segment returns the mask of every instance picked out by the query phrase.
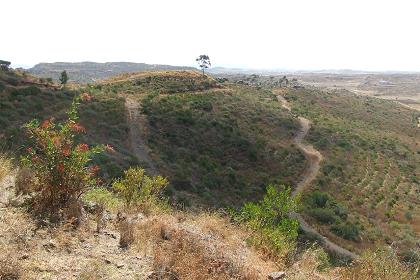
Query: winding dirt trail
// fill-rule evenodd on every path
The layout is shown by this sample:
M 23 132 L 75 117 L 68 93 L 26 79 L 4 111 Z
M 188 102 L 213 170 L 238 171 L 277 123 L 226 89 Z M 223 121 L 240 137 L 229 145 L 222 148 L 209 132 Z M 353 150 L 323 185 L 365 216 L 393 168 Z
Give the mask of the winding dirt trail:
M 132 98 L 126 97 L 125 105 L 128 113 L 129 135 L 129 139 L 131 150 L 133 153 L 139 160 L 147 165 L 145 168 L 150 174 L 154 175 L 158 175 L 157 169 L 150 157 L 145 144 L 142 137 L 140 124 L 145 122 L 142 122 L 141 117 L 139 110 L 139 102 Z
M 302 176 L 302 180 L 297 184 L 296 188 L 292 193 L 292 197 L 294 197 L 309 187 L 318 174 L 320 167 L 320 163 L 323 159 L 322 154 L 311 145 L 303 143 L 303 140 L 308 133 L 311 127 L 311 123 L 308 119 L 299 116 L 298 118 L 301 128 L 294 139 L 295 144 L 304 154 L 308 162 L 307 166 Z M 294 212 L 290 215 L 298 220 L 303 231 L 316 236 L 322 243 L 325 249 L 338 255 L 346 258 L 357 259 L 357 255 L 344 248 L 343 248 L 329 240 L 328 238 L 322 235 L 314 228 L 309 225 L 299 213 Z M 278 92 L 273 92 L 277 95 L 277 100 L 281 103 L 283 108 L 291 111 L 290 103 Z

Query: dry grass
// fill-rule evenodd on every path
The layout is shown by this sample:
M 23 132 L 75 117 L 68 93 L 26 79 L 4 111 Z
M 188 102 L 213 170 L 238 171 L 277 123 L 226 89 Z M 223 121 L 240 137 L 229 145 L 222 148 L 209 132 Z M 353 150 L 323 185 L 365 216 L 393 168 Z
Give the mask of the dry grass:
M 10 158 L 3 154 L 0 154 L 0 182 L 8 175 L 11 173 L 12 168 L 12 164 Z
M 135 222 L 126 215 L 124 214 L 118 213 L 117 220 L 117 224 L 118 230 L 120 234 L 119 246 L 122 248 L 128 248 L 134 241 L 134 234 Z
M 8 254 L 0 256 L 0 279 L 3 280 L 15 280 L 20 279 L 22 269 L 17 259 L 10 255 L 11 254 Z M 2 250 L 2 255 L 5 251 Z
M 339 276 L 341 269 L 332 269 L 330 266 L 327 255 L 322 249 L 318 248 L 311 248 L 304 252 L 303 254 L 292 266 L 287 269 L 286 273 L 288 277 L 287 279 L 294 280 L 302 280 L 311 279 L 316 280 L 337 279 L 341 279 Z
M 99 280 L 104 279 L 104 278 L 108 273 L 109 275 L 109 269 L 108 269 L 100 262 L 96 260 L 94 260 L 85 267 L 82 271 L 79 276 L 78 276 L 80 280 Z
M 399 263 L 396 255 L 391 251 L 380 251 L 368 254 L 352 267 L 331 269 L 322 250 L 312 249 L 305 252 L 302 257 L 289 267 L 282 264 L 275 264 L 261 257 L 254 249 L 247 246 L 244 241 L 249 233 L 241 228 L 231 224 L 222 217 L 211 213 L 195 214 L 181 213 L 155 214 L 143 219 L 132 217 L 134 213 L 125 218 L 133 222 L 130 229 L 134 242 L 125 250 L 119 248 L 118 235 L 111 223 L 103 233 L 95 233 L 95 223 L 86 222 L 76 229 L 71 223 L 55 228 L 45 228 L 37 229 L 31 217 L 20 208 L 3 208 L 0 217 L 0 235 L 5 243 L 0 246 L 0 252 L 10 252 L 10 255 L 0 256 L 0 279 L 178 279 L 266 279 L 269 273 L 282 270 L 286 272 L 287 278 L 292 280 L 305 279 L 340 279 L 347 280 L 360 279 L 379 280 L 402 279 L 415 279 L 409 268 Z
M 390 248 L 380 249 L 373 252 L 370 251 L 365 254 L 361 260 L 356 263 L 354 267 L 349 268 L 344 271 L 342 275 L 344 280 L 391 280 L 400 279 L 413 280 L 418 279 L 415 272 L 409 267 L 400 262 L 396 252 Z
M 180 213 L 176 214 L 156 216 L 146 220 L 138 226 L 135 233 L 137 249 L 145 254 L 153 257 L 154 279 L 264 279 L 269 273 L 279 269 L 272 263 L 262 259 L 258 254 L 247 247 L 244 241 L 244 232 L 235 227 L 222 218 L 211 214 L 194 215 Z

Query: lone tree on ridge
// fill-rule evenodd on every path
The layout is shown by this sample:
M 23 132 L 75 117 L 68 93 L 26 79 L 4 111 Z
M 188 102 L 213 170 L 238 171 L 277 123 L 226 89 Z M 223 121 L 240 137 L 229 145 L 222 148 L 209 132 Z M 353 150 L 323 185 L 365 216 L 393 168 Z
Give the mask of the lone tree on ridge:
M 210 59 L 208 55 L 200 55 L 196 60 L 203 72 L 203 76 L 205 75 L 204 70 L 209 68 L 211 65 Z
M 11 62 L 3 60 L 0 60 L 0 69 L 5 71 L 9 70 L 9 66 L 11 65 Z
M 62 85 L 65 85 L 66 84 L 68 80 L 68 76 L 66 70 L 64 70 L 61 74 L 60 78 L 59 79 Z

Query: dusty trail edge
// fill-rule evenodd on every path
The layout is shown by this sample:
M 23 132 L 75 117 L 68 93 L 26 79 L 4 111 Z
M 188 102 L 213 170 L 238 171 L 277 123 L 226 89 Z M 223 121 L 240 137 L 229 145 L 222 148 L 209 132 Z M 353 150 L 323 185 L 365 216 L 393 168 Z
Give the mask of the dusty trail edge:
M 292 193 L 292 197 L 296 197 L 296 195 L 307 189 L 316 177 L 320 168 L 320 163 L 323 159 L 322 154 L 311 145 L 302 143 L 311 128 L 311 122 L 306 118 L 299 116 L 298 118 L 301 128 L 294 139 L 295 144 L 302 152 L 305 156 L 308 162 L 308 164 L 302 176 L 302 180 L 297 184 L 296 188 Z M 345 258 L 353 259 L 357 259 L 360 257 L 352 252 L 332 242 L 326 237 L 322 235 L 314 228 L 309 225 L 304 219 L 301 214 L 292 211 L 291 216 L 299 221 L 301 229 L 305 232 L 316 236 L 321 241 L 323 246 L 326 250 L 336 254 Z M 279 92 L 275 92 L 277 99 L 282 105 L 282 107 L 291 112 L 291 107 L 287 100 Z
M 158 175 L 157 169 L 154 163 L 149 156 L 149 152 L 145 144 L 143 139 L 140 125 L 145 123 L 139 110 L 140 104 L 137 100 L 127 96 L 125 99 L 125 105 L 127 112 L 127 116 L 129 128 L 129 141 L 131 150 L 133 153 L 139 160 L 147 165 L 146 169 L 150 174 L 154 175 Z

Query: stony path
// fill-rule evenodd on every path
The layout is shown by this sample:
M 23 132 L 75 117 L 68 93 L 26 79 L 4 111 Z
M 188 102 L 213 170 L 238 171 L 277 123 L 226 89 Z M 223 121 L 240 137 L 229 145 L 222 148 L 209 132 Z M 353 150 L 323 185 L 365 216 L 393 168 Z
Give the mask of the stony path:
M 128 122 L 130 130 L 129 137 L 131 149 L 134 155 L 142 162 L 146 164 L 145 169 L 153 175 L 157 175 L 157 169 L 150 157 L 143 139 L 140 126 L 141 122 L 141 116 L 139 110 L 139 102 L 132 98 L 126 97 L 125 105 L 128 113 Z
M 298 117 L 301 128 L 293 140 L 297 146 L 303 153 L 308 161 L 308 165 L 302 176 L 303 176 L 302 180 L 297 185 L 296 189 L 292 192 L 292 196 L 294 197 L 309 187 L 318 174 L 320 167 L 320 163 L 323 159 L 322 154 L 311 145 L 303 143 L 303 139 L 305 138 L 309 131 L 311 124 L 309 120 L 303 117 Z M 298 220 L 303 231 L 317 236 L 319 240 L 322 240 L 322 244 L 327 250 L 335 253 L 341 256 L 352 259 L 357 259 L 358 256 L 346 249 L 339 246 L 320 234 L 317 230 L 310 226 L 299 213 L 292 213 L 292 216 Z M 277 100 L 281 103 L 283 108 L 291 111 L 290 103 L 280 94 L 277 93 Z

